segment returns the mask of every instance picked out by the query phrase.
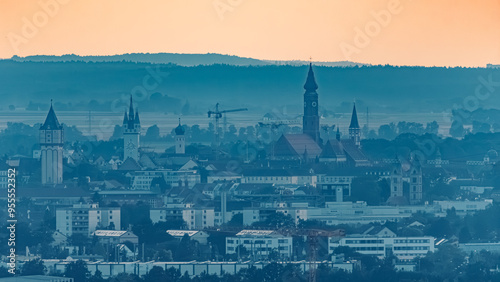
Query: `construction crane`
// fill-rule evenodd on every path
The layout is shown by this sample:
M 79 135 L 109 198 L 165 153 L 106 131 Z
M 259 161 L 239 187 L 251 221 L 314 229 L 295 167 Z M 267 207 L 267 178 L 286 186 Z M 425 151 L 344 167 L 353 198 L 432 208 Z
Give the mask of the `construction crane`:
M 325 238 L 334 237 L 344 237 L 346 232 L 342 229 L 339 229 L 331 231 L 326 230 L 314 229 L 282 229 L 278 232 L 284 235 L 299 236 L 307 236 L 308 252 L 308 260 L 309 270 L 308 268 L 309 277 L 308 282 L 316 282 L 317 266 L 318 237 L 327 237 Z
M 319 237 L 329 238 L 334 237 L 338 238 L 345 237 L 345 230 L 343 229 L 329 230 L 301 228 L 291 227 L 293 228 L 284 228 L 280 228 L 273 230 L 284 236 L 298 236 L 307 238 L 306 242 L 308 247 L 308 258 L 307 258 L 309 269 L 308 268 L 309 277 L 308 282 L 316 282 L 317 266 L 318 266 L 317 257 L 317 253 L 319 246 Z M 218 228 L 205 228 L 204 231 L 209 231 L 224 232 L 232 235 L 242 230 L 242 228 L 240 227 L 223 226 Z M 267 230 L 266 228 L 261 230 Z
M 214 117 L 215 121 L 215 136 L 214 134 L 215 140 L 215 145 L 218 146 L 220 137 L 219 134 L 219 119 L 220 119 L 224 116 L 224 122 L 226 119 L 225 117 L 226 113 L 236 112 L 245 111 L 249 110 L 246 108 L 234 109 L 230 110 L 226 110 L 220 111 L 219 108 L 220 103 L 216 103 L 215 111 L 209 110 L 208 112 L 208 116 L 209 118 Z

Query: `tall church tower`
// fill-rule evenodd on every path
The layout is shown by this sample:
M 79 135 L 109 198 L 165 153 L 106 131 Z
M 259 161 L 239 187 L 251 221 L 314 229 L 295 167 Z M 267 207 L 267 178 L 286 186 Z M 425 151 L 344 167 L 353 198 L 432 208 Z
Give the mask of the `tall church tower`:
M 123 128 L 124 150 L 124 156 L 123 160 L 125 161 L 129 157 L 137 161 L 139 160 L 139 150 L 140 128 L 141 130 L 138 111 L 134 112 L 132 96 L 131 95 L 130 101 L 130 105 L 128 115 L 126 111 L 125 111 L 123 123 Z
M 175 135 L 176 133 L 175 142 L 175 153 L 179 155 L 182 154 L 182 155 L 185 154 L 185 135 L 184 137 L 185 131 L 183 127 L 182 128 L 180 117 L 179 120 L 179 124 L 175 129 Z
M 304 96 L 304 104 L 303 127 L 303 133 L 308 135 L 315 141 L 319 144 L 320 142 L 319 126 L 318 101 L 318 95 L 316 91 L 319 88 L 315 81 L 314 73 L 312 69 L 312 64 L 311 62 L 306 82 L 304 86 L 305 91 Z
M 350 126 L 349 127 L 349 138 L 355 142 L 356 146 L 360 147 L 360 128 L 357 115 L 356 108 L 355 104 L 354 103 L 353 109 Z
M 63 126 L 59 123 L 56 115 L 53 109 L 52 102 L 51 100 L 51 106 L 45 121 L 43 125 L 40 127 L 39 132 L 41 151 L 41 159 L 42 181 L 42 185 L 52 185 L 61 184 L 63 180 L 63 149 L 64 137 Z

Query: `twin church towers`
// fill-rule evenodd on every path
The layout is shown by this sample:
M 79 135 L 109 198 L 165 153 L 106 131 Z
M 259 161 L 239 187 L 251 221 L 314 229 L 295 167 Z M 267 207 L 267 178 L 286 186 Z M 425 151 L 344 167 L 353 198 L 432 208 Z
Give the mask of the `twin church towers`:
M 63 180 L 63 158 L 64 130 L 62 124 L 60 124 L 56 115 L 51 100 L 51 105 L 47 116 L 44 123 L 39 127 L 39 141 L 41 149 L 40 157 L 41 161 L 41 181 L 43 185 L 54 185 L 61 184 Z M 123 162 L 129 158 L 138 161 L 140 157 L 140 138 L 141 128 L 139 115 L 138 111 L 134 109 L 132 97 L 131 97 L 128 113 L 125 111 L 123 122 L 123 135 L 124 147 Z M 184 135 L 185 131 L 181 125 L 179 120 L 179 124 L 175 130 L 176 135 L 175 142 L 175 154 L 180 155 L 185 154 L 185 139 Z

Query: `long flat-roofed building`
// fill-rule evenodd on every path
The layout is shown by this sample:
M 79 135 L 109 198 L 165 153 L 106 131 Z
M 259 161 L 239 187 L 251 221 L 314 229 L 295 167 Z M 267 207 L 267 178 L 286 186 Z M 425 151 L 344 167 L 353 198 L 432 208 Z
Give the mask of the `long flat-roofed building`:
M 260 258 L 264 258 L 270 255 L 273 251 L 278 253 L 283 258 L 288 258 L 292 256 L 293 250 L 293 241 L 292 237 L 282 235 L 272 230 L 242 230 L 233 237 L 226 237 L 226 254 L 234 254 L 238 253 L 238 247 L 244 247 L 251 256 L 256 259 Z

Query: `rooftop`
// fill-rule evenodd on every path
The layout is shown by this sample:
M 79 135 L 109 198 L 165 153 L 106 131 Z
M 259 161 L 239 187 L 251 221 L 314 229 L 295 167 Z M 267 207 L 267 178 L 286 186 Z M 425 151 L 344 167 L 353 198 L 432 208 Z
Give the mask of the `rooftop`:
M 108 230 L 107 230 L 97 230 L 92 234 L 99 237 L 119 237 L 127 233 L 127 231 Z

